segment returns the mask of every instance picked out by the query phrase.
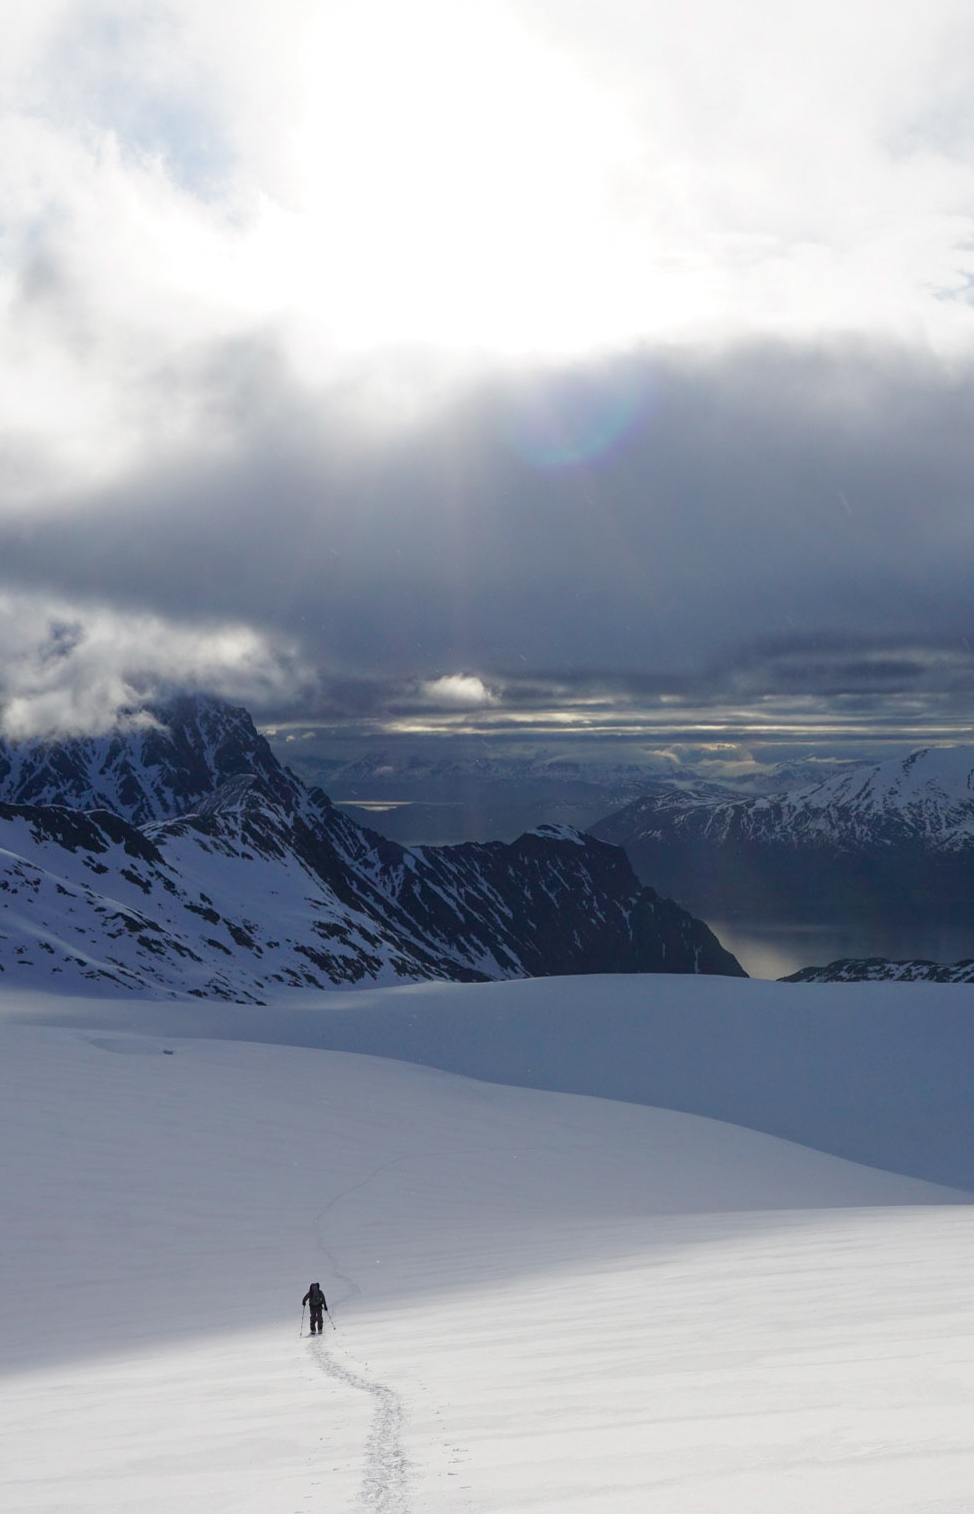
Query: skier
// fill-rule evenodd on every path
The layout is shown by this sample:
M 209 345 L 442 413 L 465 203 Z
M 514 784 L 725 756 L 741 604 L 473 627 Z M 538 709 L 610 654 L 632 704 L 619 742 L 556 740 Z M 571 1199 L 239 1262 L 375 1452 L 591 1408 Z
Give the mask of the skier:
M 323 1312 L 328 1311 L 325 1296 L 318 1282 L 311 1284 L 308 1291 L 302 1301 L 302 1305 L 310 1305 L 310 1325 L 312 1334 L 321 1333 L 323 1329 Z

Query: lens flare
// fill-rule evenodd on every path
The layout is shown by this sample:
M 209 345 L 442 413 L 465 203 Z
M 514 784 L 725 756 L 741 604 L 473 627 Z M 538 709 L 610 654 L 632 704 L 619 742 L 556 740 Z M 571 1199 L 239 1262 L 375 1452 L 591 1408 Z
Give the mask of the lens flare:
M 619 365 L 612 368 L 576 369 L 548 374 L 517 386 L 507 399 L 504 429 L 510 447 L 542 471 L 557 470 L 600 458 L 612 450 L 647 410 L 651 401 L 651 389 L 646 374 L 634 365 Z

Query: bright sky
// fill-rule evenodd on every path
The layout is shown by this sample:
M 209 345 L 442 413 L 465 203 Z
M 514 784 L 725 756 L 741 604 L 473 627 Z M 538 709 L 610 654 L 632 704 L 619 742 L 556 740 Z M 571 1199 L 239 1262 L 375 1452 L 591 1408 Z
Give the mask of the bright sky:
M 950 379 L 974 357 L 974 13 L 966 0 L 744 0 L 732 7 L 720 0 L 412 0 L 279 0 L 39 0 L 0 19 L 0 531 L 7 564 L 54 516 L 95 520 L 107 500 L 204 521 L 220 537 L 215 506 L 200 506 L 200 488 L 231 494 L 235 466 L 251 478 L 328 437 L 429 423 L 463 397 L 566 364 L 611 365 L 637 349 L 708 372 L 739 344 L 762 340 L 794 354 L 844 340 L 871 354 L 884 344 Z M 42 622 L 78 601 L 70 561 L 48 547 L 44 568 L 7 568 L 0 591 L 34 598 L 8 622 Z M 417 628 L 413 677 L 458 699 L 452 679 L 489 678 L 491 667 Z M 252 661 L 272 684 L 281 658 L 320 662 L 321 648 L 301 651 L 301 618 L 284 610 Z M 246 642 L 253 600 L 225 606 L 202 632 L 198 605 L 184 605 L 209 667 L 212 647 Z M 306 496 L 285 530 L 295 539 L 345 487 L 320 460 L 304 461 Z M 91 577 L 88 596 L 147 627 L 168 608 L 131 574 L 127 598 Z M 571 437 L 540 442 L 538 467 L 576 463 L 584 452 Z M 597 415 L 588 430 L 611 438 L 648 410 L 634 400 L 620 424 Z M 154 652 L 160 638 L 145 630 L 142 666 L 173 677 Z M 604 500 L 606 540 L 630 550 Z M 850 414 L 861 409 L 862 378 L 848 371 Z M 845 477 L 835 485 L 852 512 L 863 508 Z M 239 558 L 254 549 L 224 513 Z M 241 659 L 235 649 L 225 669 L 236 690 Z M 805 378 L 795 380 L 796 408 L 808 409 Z M 277 478 L 261 497 L 276 500 L 286 486 Z M 824 610 L 798 627 L 832 624 Z M 136 664 L 110 675 L 125 686 Z
M 339 353 L 407 343 L 510 356 L 586 353 L 645 337 L 696 338 L 744 332 L 884 331 L 951 347 L 971 341 L 972 228 L 974 16 L 963 0 L 835 0 L 664 5 L 660 0 L 489 0 L 268 4 L 178 0 L 139 6 L 43 2 L 5 21 L 3 174 L 8 318 L 25 298 L 24 267 L 46 258 L 102 329 L 104 383 L 123 381 L 127 363 L 211 331 L 236 331 L 256 321 L 284 327 L 304 366 L 327 374 Z M 48 330 L 40 391 L 78 356 L 64 330 Z M 62 424 L 79 426 L 105 396 L 89 395 Z

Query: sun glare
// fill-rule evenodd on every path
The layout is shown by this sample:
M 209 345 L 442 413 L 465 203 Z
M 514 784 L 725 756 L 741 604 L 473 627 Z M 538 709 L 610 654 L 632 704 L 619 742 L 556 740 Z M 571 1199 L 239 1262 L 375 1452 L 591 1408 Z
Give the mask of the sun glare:
M 632 310 L 624 307 L 611 272 L 614 258 L 623 256 L 610 201 L 635 146 L 611 101 L 496 8 L 428 0 L 406 7 L 383 0 L 365 0 L 354 7 L 330 8 L 320 24 L 306 62 L 300 129 L 293 140 L 302 199 L 298 207 L 268 213 L 260 240 L 266 276 L 287 289 L 292 314 L 310 340 L 347 349 L 413 342 L 510 354 L 568 351 L 631 330 Z
M 298 0 L 303 27 L 284 44 L 269 105 L 239 130 L 251 150 L 211 248 L 197 235 L 187 256 L 166 255 L 166 269 L 204 296 L 197 304 L 264 322 L 285 343 L 299 373 L 313 382 L 349 374 L 348 359 L 398 351 L 452 373 L 470 363 L 596 357 L 647 340 L 681 343 L 743 334 L 880 330 L 968 346 L 974 317 L 963 298 L 970 260 L 952 177 L 929 153 L 923 170 L 888 145 L 897 134 L 877 129 L 865 104 L 848 128 L 849 194 L 836 174 L 816 178 L 807 204 L 804 165 L 821 157 L 817 122 L 829 120 L 840 53 L 826 43 L 800 67 L 788 25 L 773 41 L 782 79 L 772 92 L 750 54 L 730 62 L 741 87 L 727 100 L 724 51 L 732 35 L 714 27 L 687 53 L 688 18 L 657 27 L 633 12 L 596 57 L 553 7 L 508 0 Z M 804 106 L 777 113 L 785 78 L 793 81 Z M 405 405 L 392 375 L 392 393 L 378 395 L 380 410 Z M 434 391 L 441 372 L 416 384 Z

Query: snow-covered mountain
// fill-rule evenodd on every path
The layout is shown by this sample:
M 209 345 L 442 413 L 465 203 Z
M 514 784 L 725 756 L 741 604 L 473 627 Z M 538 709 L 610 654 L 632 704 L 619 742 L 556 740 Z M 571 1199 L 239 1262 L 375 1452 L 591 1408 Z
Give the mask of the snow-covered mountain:
M 780 980 L 784 982 L 819 983 L 902 982 L 967 983 L 974 982 L 974 959 L 950 964 L 923 960 L 892 961 L 882 958 L 840 959 L 821 967 L 807 967 Z
M 144 711 L 124 729 L 99 737 L 64 738 L 53 741 L 35 739 L 13 745 L 0 738 L 0 799 L 12 804 L 55 805 L 84 810 L 105 809 L 138 825 L 180 814 L 215 792 L 226 779 L 241 773 L 256 774 L 277 797 L 293 803 L 300 784 L 279 762 L 245 710 L 204 696 L 185 696 Z
M 704 914 L 758 910 L 774 914 L 824 912 L 836 917 L 877 909 L 928 912 L 946 907 L 974 912 L 974 749 L 960 747 L 921 750 L 906 758 L 863 767 L 795 791 L 764 797 L 723 800 L 676 792 L 648 794 L 591 827 L 591 835 L 624 846 L 639 874 Z
M 704 924 L 639 883 L 622 851 L 566 829 L 542 828 L 516 841 L 408 850 L 365 830 L 279 765 L 245 713 L 207 701 L 182 701 L 172 727 L 10 754 L 8 780 L 40 790 L 48 804 L 0 804 L 0 969 L 39 986 L 201 996 L 261 1002 L 290 987 L 442 980 L 470 981 L 592 972 L 743 972 Z M 122 814 L 97 805 L 108 791 Z M 167 817 L 134 825 L 146 812 Z
M 547 748 L 524 754 L 485 750 L 482 743 L 474 750 L 463 750 L 462 738 L 450 738 L 450 756 L 442 755 L 443 738 L 438 739 L 435 750 L 403 743 L 403 750 L 381 749 L 359 757 L 344 759 L 309 751 L 299 737 L 273 736 L 271 743 L 307 781 L 325 783 L 335 794 L 360 792 L 371 795 L 387 790 L 403 798 L 434 799 L 442 790 L 474 785 L 500 785 L 541 795 L 545 792 L 607 793 L 632 800 L 646 793 L 681 788 L 718 798 L 773 793 L 809 785 L 852 765 L 818 759 L 780 764 L 716 781 L 693 767 L 569 757 Z
M 550 749 L 513 753 L 479 744 L 465 747 L 463 738 L 442 739 L 403 738 L 399 744 L 348 759 L 317 750 L 313 732 L 270 731 L 272 749 L 310 785 L 320 785 L 355 819 L 404 844 L 454 843 L 463 840 L 512 839 L 542 823 L 566 824 L 586 830 L 609 813 L 646 795 L 689 794 L 696 798 L 724 802 L 811 786 L 852 766 L 809 758 L 716 779 L 690 766 L 566 756 Z

